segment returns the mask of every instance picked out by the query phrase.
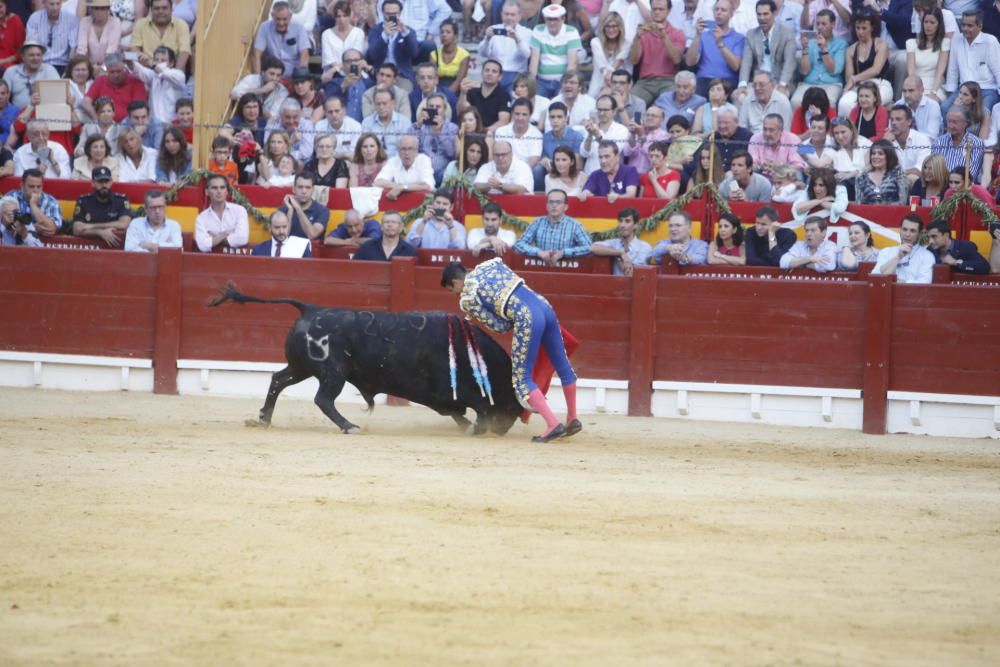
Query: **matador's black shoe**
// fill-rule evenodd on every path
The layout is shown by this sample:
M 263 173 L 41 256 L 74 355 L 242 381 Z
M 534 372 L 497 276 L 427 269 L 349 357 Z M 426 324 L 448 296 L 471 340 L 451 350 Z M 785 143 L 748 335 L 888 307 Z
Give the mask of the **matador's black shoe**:
M 540 435 L 532 437 L 532 443 L 546 443 L 566 436 L 567 432 L 566 427 L 561 423 L 560 423 L 555 427 L 546 435 Z
M 565 437 L 570 437 L 582 431 L 582 424 L 579 419 L 574 419 L 567 424 Z

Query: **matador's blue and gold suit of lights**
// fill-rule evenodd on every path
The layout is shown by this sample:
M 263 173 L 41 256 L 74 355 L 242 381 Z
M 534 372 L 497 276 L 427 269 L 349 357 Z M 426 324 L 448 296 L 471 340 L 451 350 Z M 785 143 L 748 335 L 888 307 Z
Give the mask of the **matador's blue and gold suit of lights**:
M 577 378 L 567 357 L 559 324 L 555 313 L 548 301 L 525 285 L 524 280 L 503 263 L 499 257 L 479 265 L 467 273 L 460 298 L 460 309 L 498 334 L 513 330 L 512 360 L 514 389 L 521 404 L 528 408 L 528 395 L 537 388 L 532 375 L 540 346 L 544 347 L 564 387 L 575 382 Z

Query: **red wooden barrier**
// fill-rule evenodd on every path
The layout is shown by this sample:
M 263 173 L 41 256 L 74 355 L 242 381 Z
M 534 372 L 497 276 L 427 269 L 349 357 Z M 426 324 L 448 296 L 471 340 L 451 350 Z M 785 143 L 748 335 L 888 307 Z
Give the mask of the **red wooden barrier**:
M 68 354 L 92 354 L 144 358 L 152 357 L 154 345 L 154 325 L 156 309 L 156 257 L 139 253 L 109 253 L 63 249 L 0 247 L 0 296 L 4 305 L 0 325 L 0 345 L 3 349 Z
M 861 388 L 865 311 L 865 282 L 807 282 L 776 280 L 767 281 L 661 276 L 657 277 L 656 332 L 654 347 L 654 379 L 661 380 Z
M 893 390 L 924 392 L 1000 396 L 1000 290 L 950 285 L 915 286 L 911 285 L 897 285 L 893 293 L 891 358 L 889 388 Z

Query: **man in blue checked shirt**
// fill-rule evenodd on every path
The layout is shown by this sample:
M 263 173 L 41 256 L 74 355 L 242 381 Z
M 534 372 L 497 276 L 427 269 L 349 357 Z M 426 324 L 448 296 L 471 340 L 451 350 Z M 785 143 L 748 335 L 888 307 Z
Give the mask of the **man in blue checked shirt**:
M 945 121 L 946 132 L 935 139 L 932 145 L 931 152 L 943 156 L 949 171 L 966 165 L 966 143 L 970 148 L 969 176 L 974 184 L 979 182 L 983 164 L 985 148 L 982 139 L 967 130 L 971 124 L 971 114 L 968 108 L 960 105 L 955 105 L 948 110 Z
M 30 215 L 35 233 L 41 236 L 50 236 L 56 234 L 63 224 L 61 209 L 58 202 L 53 196 L 43 192 L 43 173 L 37 169 L 26 169 L 22 176 L 22 189 L 10 192 L 7 196 L 17 201 L 18 205 L 18 213 Z
M 679 211 L 672 214 L 668 219 L 668 230 L 669 238 L 661 241 L 654 247 L 652 254 L 655 263 L 661 263 L 665 256 L 669 255 L 681 266 L 707 264 L 708 244 L 703 240 L 691 238 L 691 215 L 685 211 Z
M 566 191 L 555 189 L 547 193 L 547 216 L 540 217 L 533 221 L 523 235 L 514 245 L 514 251 L 544 260 L 547 265 L 554 266 L 562 257 L 576 257 L 590 254 L 592 240 L 581 223 L 565 214 L 568 202 Z

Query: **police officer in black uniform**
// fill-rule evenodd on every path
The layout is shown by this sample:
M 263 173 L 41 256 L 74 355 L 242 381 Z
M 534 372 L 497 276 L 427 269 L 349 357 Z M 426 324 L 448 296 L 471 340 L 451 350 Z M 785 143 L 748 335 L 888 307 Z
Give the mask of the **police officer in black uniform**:
M 72 235 L 84 237 L 99 237 L 112 247 L 120 247 L 123 239 L 116 231 L 125 232 L 132 218 L 130 203 L 124 195 L 111 192 L 112 173 L 107 167 L 101 166 L 93 169 L 92 176 L 93 193 L 78 198 L 72 220 Z

